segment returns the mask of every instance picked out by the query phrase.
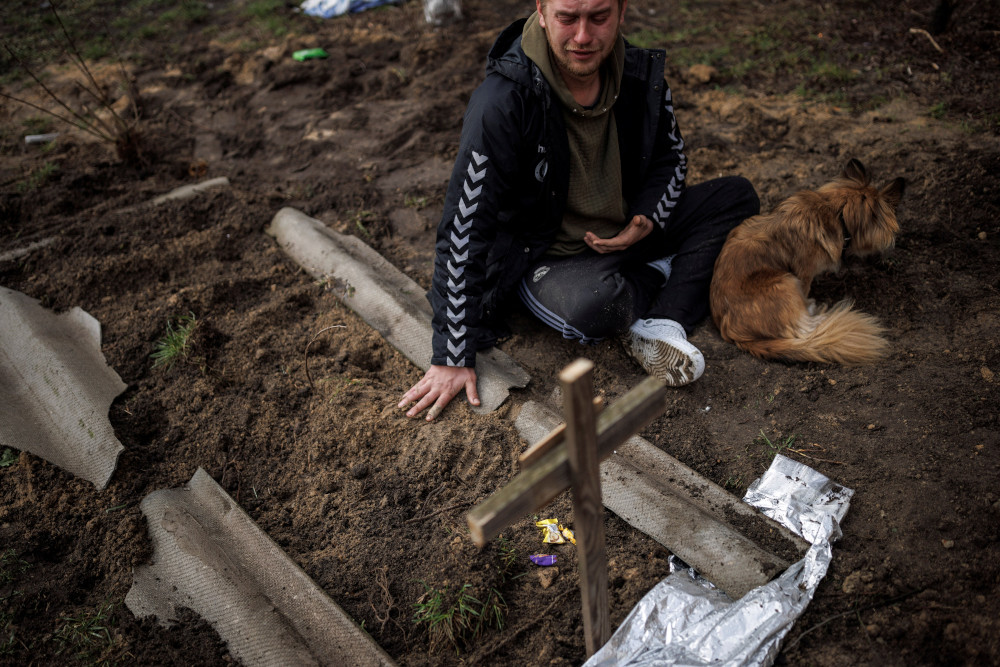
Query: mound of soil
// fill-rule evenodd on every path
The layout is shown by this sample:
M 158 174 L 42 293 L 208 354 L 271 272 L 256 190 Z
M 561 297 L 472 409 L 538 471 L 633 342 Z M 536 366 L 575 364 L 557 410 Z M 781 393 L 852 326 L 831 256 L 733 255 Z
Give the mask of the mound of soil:
M 615 340 L 582 348 L 520 313 L 503 348 L 534 378 L 494 415 L 477 416 L 458 400 L 434 423 L 406 419 L 395 403 L 422 374 L 339 301 L 334 286 L 311 279 L 262 232 L 279 207 L 292 206 L 368 243 L 425 288 L 429 285 L 434 237 L 468 96 L 482 76 L 485 54 L 501 27 L 532 9 L 527 2 L 466 0 L 462 22 L 436 29 L 424 24 L 420 2 L 410 2 L 325 21 L 311 20 L 276 2 L 271 11 L 288 30 L 279 37 L 246 18 L 250 2 L 215 3 L 171 33 L 152 33 L 125 59 L 143 104 L 136 154 L 123 162 L 110 146 L 62 126 L 56 143 L 24 145 L 40 112 L 3 98 L 0 108 L 0 254 L 46 239 L 48 244 L 0 264 L 0 283 L 60 311 L 79 305 L 101 322 L 106 359 L 128 385 L 109 413 L 125 452 L 103 492 L 36 457 L 0 449 L 0 663 L 222 664 L 234 661 L 212 628 L 187 611 L 169 628 L 134 618 L 122 603 L 135 567 L 149 561 L 152 552 L 138 504 L 152 490 L 182 486 L 201 466 L 392 656 L 402 664 L 578 664 L 585 658 L 575 552 L 560 546 L 558 572 L 543 581 L 526 556 L 542 549 L 530 516 L 480 552 L 466 536 L 464 512 L 507 482 L 524 447 L 510 419 L 527 399 L 552 403 L 558 372 L 579 355 L 595 361 L 595 387 L 613 400 L 641 381 L 642 372 Z M 907 181 L 896 248 L 883 257 L 848 260 L 841 271 L 815 280 L 812 296 L 827 304 L 847 297 L 885 324 L 893 352 L 878 365 L 853 368 L 760 361 L 723 342 L 708 321 L 691 338 L 708 360 L 703 379 L 669 393 L 667 411 L 641 435 L 739 497 L 779 450 L 856 491 L 830 571 L 778 659 L 793 664 L 995 664 L 1000 662 L 1000 429 L 996 373 L 1000 371 L 1000 182 L 998 10 L 993 3 L 910 0 L 897 4 L 720 1 L 698 4 L 648 0 L 629 5 L 626 36 L 664 47 L 694 181 L 737 173 L 753 181 L 767 210 L 798 189 L 820 186 L 856 156 L 884 183 L 900 175 Z M 668 551 L 609 513 L 606 522 L 613 627 L 668 570 Z M 449 636 L 415 619 L 431 592 L 496 601 L 503 623 L 475 622 Z M 191 313 L 197 318 L 189 355 L 168 370 L 153 369 L 150 357 L 170 320 Z M 177 187 L 215 176 L 228 176 L 233 188 L 154 206 L 148 201 Z M 75 99 L 74 69 L 52 66 L 45 81 L 59 94 Z M 89 618 L 108 631 L 98 642 L 74 641 L 69 630 Z M 30 80 L 7 77 L 4 91 L 48 105 Z M 564 494 L 546 512 L 573 524 L 569 500 Z M 319 46 L 331 57 L 297 63 L 293 51 Z M 113 87 L 118 68 L 94 63 L 103 85 Z M 115 11 L 148 11 L 146 3 L 121 2 Z M 27 2 L 8 11 L 39 11 Z

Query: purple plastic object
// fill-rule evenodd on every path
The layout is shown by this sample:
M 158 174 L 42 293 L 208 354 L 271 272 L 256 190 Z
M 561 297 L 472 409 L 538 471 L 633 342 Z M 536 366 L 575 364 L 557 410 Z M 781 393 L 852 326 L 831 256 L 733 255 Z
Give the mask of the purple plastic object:
M 530 560 L 537 565 L 542 566 L 549 566 L 554 565 L 557 561 L 557 556 L 555 555 L 535 554 L 537 555 L 529 555 Z

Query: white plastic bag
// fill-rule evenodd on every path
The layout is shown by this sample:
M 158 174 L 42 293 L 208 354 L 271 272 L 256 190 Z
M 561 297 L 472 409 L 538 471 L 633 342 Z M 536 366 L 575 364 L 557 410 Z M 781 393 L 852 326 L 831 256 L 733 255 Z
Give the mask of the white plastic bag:
M 426 22 L 435 25 L 444 25 L 461 19 L 461 15 L 460 0 L 424 0 L 424 11 Z

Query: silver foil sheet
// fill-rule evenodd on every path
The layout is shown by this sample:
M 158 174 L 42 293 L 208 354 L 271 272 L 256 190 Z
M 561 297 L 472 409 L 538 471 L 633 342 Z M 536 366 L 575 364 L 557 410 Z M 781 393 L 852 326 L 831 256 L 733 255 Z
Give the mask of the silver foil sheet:
M 831 561 L 833 543 L 841 534 L 839 526 L 848 509 L 853 490 L 840 485 L 805 465 L 778 454 L 766 473 L 749 487 L 743 500 L 805 538 L 812 545 L 804 557 L 775 579 L 734 601 L 682 563 L 640 601 L 606 644 L 586 662 L 585 667 L 669 665 L 687 666 L 716 665 L 771 665 L 778 653 L 781 642 L 811 600 Z

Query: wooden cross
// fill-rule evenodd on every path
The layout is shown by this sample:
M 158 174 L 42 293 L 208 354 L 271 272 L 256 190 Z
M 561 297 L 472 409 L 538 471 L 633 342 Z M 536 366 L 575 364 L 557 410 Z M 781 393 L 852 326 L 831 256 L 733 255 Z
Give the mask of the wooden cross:
M 593 398 L 593 363 L 579 358 L 559 374 L 564 398 L 565 424 L 558 427 L 521 456 L 523 470 L 505 486 L 471 511 L 467 518 L 473 540 L 480 547 L 498 535 L 504 528 L 525 515 L 541 510 L 569 486 L 572 490 L 587 657 L 592 656 L 611 636 L 608 606 L 607 570 L 599 464 L 630 437 L 654 420 L 664 409 L 665 387 L 659 380 L 649 377 L 611 406 L 597 414 L 601 403 Z

